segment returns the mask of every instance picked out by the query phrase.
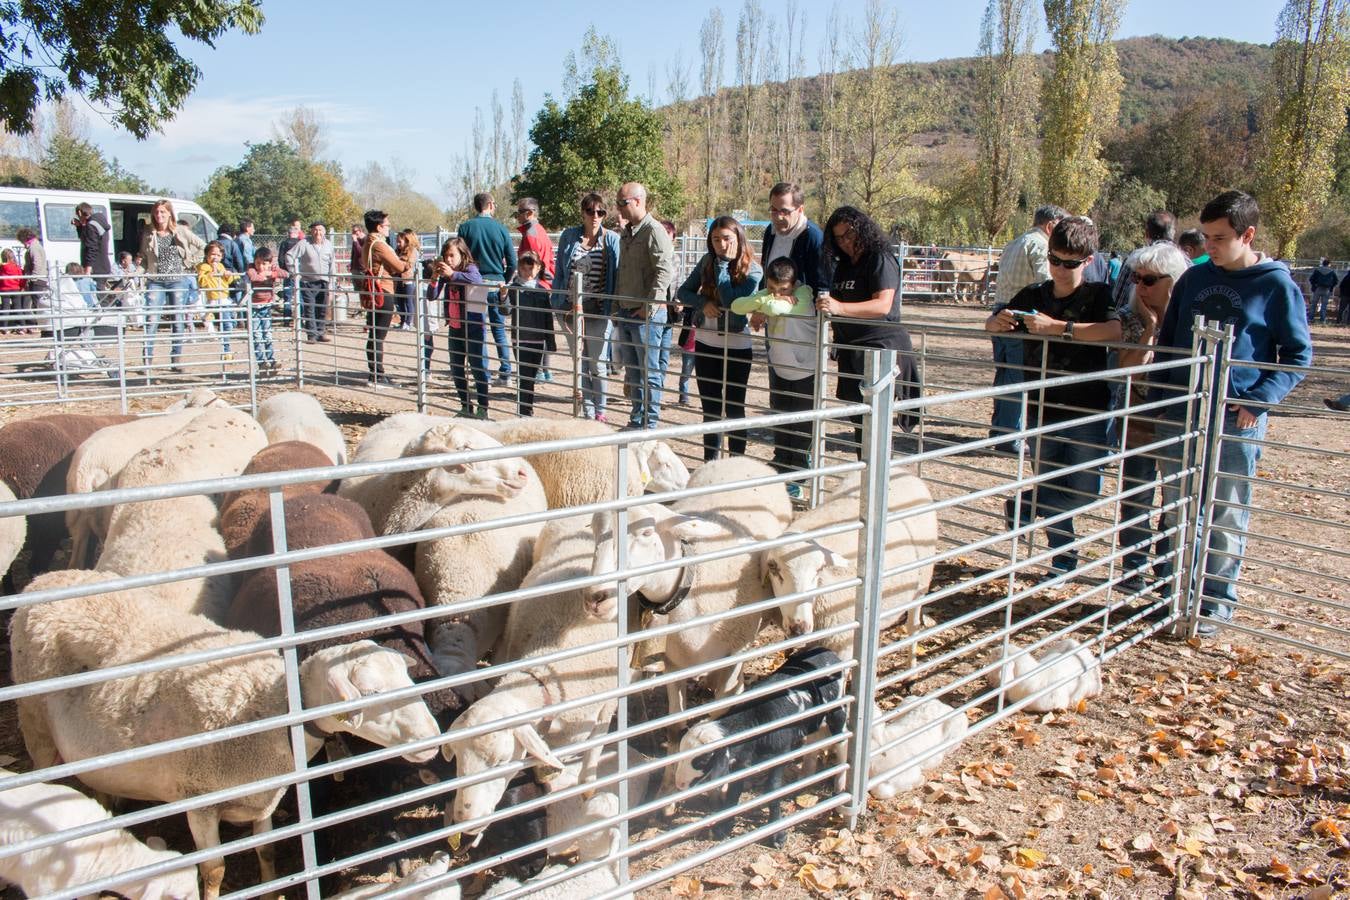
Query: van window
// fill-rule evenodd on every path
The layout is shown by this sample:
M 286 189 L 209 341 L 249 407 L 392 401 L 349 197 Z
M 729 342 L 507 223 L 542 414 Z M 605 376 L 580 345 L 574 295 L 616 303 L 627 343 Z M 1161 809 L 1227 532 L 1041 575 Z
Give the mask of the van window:
M 198 213 L 188 212 L 179 212 L 179 218 L 184 220 L 195 234 L 203 240 L 208 242 L 214 239 L 214 236 L 208 236 L 206 226 L 205 217 Z
M 0 200 L 0 239 L 16 240 L 17 230 L 26 227 L 32 230 L 35 234 L 39 233 L 39 223 L 37 213 L 37 206 L 36 201 Z
M 46 203 L 44 207 L 44 215 L 46 230 L 46 239 L 50 241 L 67 241 L 74 242 L 79 240 L 79 236 L 72 223 L 75 213 L 76 204 L 68 204 Z M 101 212 L 106 215 L 106 208 L 95 204 L 93 208 L 95 212 Z

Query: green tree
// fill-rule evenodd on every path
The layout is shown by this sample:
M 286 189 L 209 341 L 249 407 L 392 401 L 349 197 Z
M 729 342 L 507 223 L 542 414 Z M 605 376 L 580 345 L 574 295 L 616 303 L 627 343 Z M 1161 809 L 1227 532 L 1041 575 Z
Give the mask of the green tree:
M 1032 53 L 1036 34 L 1033 0 L 989 0 L 981 28 L 980 56 L 977 61 L 976 130 L 977 150 L 976 194 L 980 220 L 987 240 L 994 241 L 1004 230 L 1026 187 L 1035 151 L 1036 95 L 1026 88 L 1036 80 L 1038 62 Z
M 1113 176 L 1104 186 L 1091 215 L 1099 226 L 1101 247 L 1126 252 L 1144 243 L 1143 223 L 1146 217 L 1155 210 L 1167 208 L 1167 194 L 1132 176 Z
M 1043 0 L 1047 24 L 1055 49 L 1054 65 L 1042 92 L 1043 141 L 1041 146 L 1040 197 L 1082 214 L 1092 207 L 1110 171 L 1100 155 L 1104 137 L 1116 128 L 1122 83 L 1112 37 L 1118 25 L 1123 0 Z
M 628 80 L 617 67 L 606 66 L 595 69 L 591 81 L 581 86 L 563 108 L 549 95 L 529 134 L 533 145 L 524 173 L 513 182 L 513 199 L 530 195 L 540 202 L 540 219 L 546 227 L 556 228 L 575 223 L 578 197 L 589 190 L 613 191 L 626 181 L 639 181 L 647 187 L 653 207 L 677 216 L 685 207 L 682 187 L 666 168 L 662 144 L 662 119 L 641 100 L 628 97 Z
M 1350 0 L 1288 0 L 1277 22 L 1278 35 L 1264 115 L 1264 149 L 1260 170 L 1263 174 L 1259 197 L 1278 255 L 1288 258 L 1295 254 L 1299 234 L 1313 222 L 1327 202 L 1334 180 L 1334 158 L 1337 139 L 1347 126 L 1346 111 L 1350 104 Z
M 395 229 L 412 228 L 420 232 L 433 231 L 448 224 L 446 214 L 432 199 L 414 189 L 405 174 L 392 174 L 378 163 L 372 161 L 356 175 L 353 181 L 353 197 L 361 208 L 378 208 L 388 213 Z M 395 162 L 393 168 L 398 171 L 403 168 Z
M 182 38 L 212 47 L 218 37 L 236 28 L 250 34 L 260 31 L 264 20 L 260 0 L 35 0 L 0 3 L 0 125 L 14 133 L 28 133 L 38 104 L 57 100 L 74 91 L 111 110 L 113 120 L 141 140 L 174 116 L 196 84 L 201 70 L 181 52 L 175 41 Z
M 236 221 L 245 217 L 254 219 L 259 232 L 282 233 L 291 219 L 315 220 L 333 223 L 346 223 L 351 217 L 352 202 L 350 198 L 334 197 L 323 166 L 303 160 L 292 146 L 279 140 L 249 145 L 245 158 L 236 166 L 218 168 L 197 200 L 219 221 Z
M 49 140 L 42 160 L 41 171 L 42 186 L 51 188 L 70 190 L 101 191 L 109 190 L 111 180 L 107 164 L 98 148 L 91 143 L 68 135 L 56 134 Z

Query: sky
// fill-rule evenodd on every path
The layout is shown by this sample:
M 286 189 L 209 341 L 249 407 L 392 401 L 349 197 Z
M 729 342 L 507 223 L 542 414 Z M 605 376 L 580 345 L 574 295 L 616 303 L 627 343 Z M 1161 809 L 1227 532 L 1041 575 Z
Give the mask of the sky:
M 700 24 L 715 5 L 722 9 L 726 45 L 725 82 L 735 79 L 734 36 L 740 5 L 689 0 L 681 4 L 559 1 L 540 4 L 451 3 L 414 0 L 388 6 L 342 0 L 301 3 L 270 0 L 263 5 L 267 21 L 258 35 L 227 34 L 212 48 L 185 42 L 182 46 L 202 71 L 196 91 L 162 132 L 142 142 L 108 124 L 87 107 L 91 138 L 110 156 L 151 183 L 182 196 L 194 196 L 218 166 L 238 164 L 246 151 L 245 143 L 270 139 L 275 121 L 301 103 L 317 111 L 328 125 L 328 153 L 350 175 L 373 159 L 404 174 L 419 189 L 445 204 L 450 196 L 442 187 L 471 132 L 475 106 L 487 111 L 495 88 L 508 117 L 513 80 L 520 79 L 530 121 L 548 93 L 559 97 L 565 56 L 579 46 L 589 24 L 615 40 L 634 92 L 645 96 L 654 77 L 659 101 L 663 100 L 667 66 L 681 59 L 697 84 Z M 1282 0 L 1230 0 L 1223 4 L 1128 0 L 1118 37 L 1159 34 L 1171 37 L 1202 36 L 1269 44 Z M 905 39 L 901 62 L 975 55 L 985 0 L 889 0 L 898 12 Z M 827 3 L 805 0 L 807 74 L 815 73 Z M 859 20 L 866 0 L 840 0 L 842 16 Z M 760 0 L 766 15 L 782 15 L 783 0 Z M 1037 47 L 1049 47 L 1043 29 Z

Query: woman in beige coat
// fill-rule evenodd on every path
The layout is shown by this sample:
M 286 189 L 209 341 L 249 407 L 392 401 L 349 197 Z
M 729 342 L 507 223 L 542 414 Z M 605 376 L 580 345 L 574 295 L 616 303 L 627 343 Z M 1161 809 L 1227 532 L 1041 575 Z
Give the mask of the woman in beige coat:
M 178 224 L 171 201 L 161 198 L 151 207 L 151 218 L 142 232 L 140 252 L 145 264 L 146 275 L 144 364 L 149 376 L 154 354 L 154 336 L 166 306 L 173 308 L 170 323 L 173 337 L 170 354 L 173 371 L 178 372 L 185 324 L 183 312 L 192 279 L 192 267 L 201 259 L 205 242 L 188 228 Z

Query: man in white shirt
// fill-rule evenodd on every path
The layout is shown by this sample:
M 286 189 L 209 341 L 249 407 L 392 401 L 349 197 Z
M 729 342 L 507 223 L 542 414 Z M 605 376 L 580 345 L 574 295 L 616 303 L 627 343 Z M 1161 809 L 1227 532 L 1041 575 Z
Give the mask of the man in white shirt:
M 293 246 L 288 262 L 288 271 L 299 275 L 300 287 L 302 324 L 308 343 L 329 341 L 327 324 L 330 287 L 334 271 L 334 249 L 332 243 L 326 239 L 326 229 L 323 224 L 316 222 L 310 225 L 307 238 Z

